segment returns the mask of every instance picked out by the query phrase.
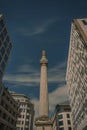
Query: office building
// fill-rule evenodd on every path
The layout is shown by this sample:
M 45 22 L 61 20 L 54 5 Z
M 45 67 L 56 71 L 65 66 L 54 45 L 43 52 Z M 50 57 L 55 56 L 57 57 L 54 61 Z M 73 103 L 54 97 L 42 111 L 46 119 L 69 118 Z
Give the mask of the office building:
M 10 92 L 12 96 L 15 100 L 16 101 L 19 103 L 19 111 L 20 115 L 17 120 L 16 127 L 17 129 L 15 130 L 33 130 L 33 126 L 34 116 L 34 105 L 31 103 L 29 98 L 23 94 L 18 94 L 14 92 Z
M 83 19 L 74 19 L 72 22 L 71 28 L 70 43 L 68 59 L 67 70 L 66 76 L 67 86 L 69 91 L 70 103 L 72 112 L 72 116 L 73 122 L 74 130 L 86 130 L 87 128 L 87 18 Z
M 73 127 L 71 113 L 71 109 L 69 104 L 59 104 L 57 105 L 56 105 L 53 118 L 53 130 L 73 130 Z
M 35 122 L 36 130 L 52 130 L 52 122 L 50 118 L 49 117 L 49 105 L 48 90 L 48 79 L 47 81 L 48 78 L 47 73 L 48 61 L 46 57 L 46 52 L 44 49 L 42 52 L 42 56 L 40 62 L 41 68 L 40 83 L 40 102 L 39 107 L 40 105 L 39 110 L 39 117 L 36 118 Z
M 3 15 L 0 15 L 0 80 L 2 80 L 3 75 L 8 61 L 9 57 L 12 47 L 12 42 L 9 35 L 5 22 Z
M 9 90 L 5 87 L 4 86 L 1 82 L 0 84 L 0 129 L 3 130 L 16 130 L 16 124 L 18 112 L 18 104 L 17 103 L 12 97 L 8 91 Z

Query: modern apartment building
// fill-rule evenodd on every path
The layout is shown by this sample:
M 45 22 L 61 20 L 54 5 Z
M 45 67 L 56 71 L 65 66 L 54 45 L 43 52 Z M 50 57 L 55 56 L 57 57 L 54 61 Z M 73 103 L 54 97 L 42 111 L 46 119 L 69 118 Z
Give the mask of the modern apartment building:
M 0 83 L 0 130 L 16 130 L 16 122 L 18 114 L 18 104 L 17 103 L 12 97 L 8 91 L 9 90 L 5 87 L 4 86 L 4 85 Z
M 9 35 L 5 22 L 3 15 L 0 15 L 0 79 L 2 79 L 6 66 L 8 61 L 9 57 L 12 47 L 12 42 Z
M 59 105 L 60 104 L 56 105 L 54 114 L 53 119 L 53 130 L 73 130 L 72 120 L 71 115 L 71 109 L 69 104 L 61 104 Z
M 70 43 L 68 59 L 67 70 L 66 76 L 67 86 L 69 90 L 70 103 L 72 112 L 72 116 L 74 128 L 74 130 L 87 130 L 87 18 L 83 19 L 74 19 L 72 22 L 71 28 Z
M 15 130 L 33 130 L 33 126 L 34 116 L 34 105 L 31 103 L 29 98 L 23 94 L 19 94 L 12 92 L 11 93 L 12 97 L 16 100 L 15 101 L 19 102 L 19 110 L 20 116 L 18 117 L 16 125 L 17 129 Z

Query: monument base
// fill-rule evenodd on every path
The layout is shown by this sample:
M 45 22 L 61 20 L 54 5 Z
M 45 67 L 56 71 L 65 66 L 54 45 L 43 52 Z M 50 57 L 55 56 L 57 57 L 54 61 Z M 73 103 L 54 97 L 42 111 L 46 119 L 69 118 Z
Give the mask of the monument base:
M 47 116 L 42 116 L 37 118 L 36 118 L 35 122 L 36 128 L 36 130 L 52 130 L 52 123 L 51 119 Z

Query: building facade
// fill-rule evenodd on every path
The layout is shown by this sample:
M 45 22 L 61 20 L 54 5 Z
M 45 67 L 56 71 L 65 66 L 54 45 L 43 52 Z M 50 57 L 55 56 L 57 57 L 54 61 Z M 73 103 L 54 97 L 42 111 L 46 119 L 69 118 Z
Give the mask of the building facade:
M 34 116 L 34 105 L 31 103 L 29 98 L 23 94 L 19 94 L 12 92 L 10 92 L 12 96 L 15 100 L 16 101 L 19 103 L 19 111 L 20 115 L 17 120 L 16 126 L 16 130 L 33 130 L 33 126 Z
M 18 104 L 17 103 L 12 97 L 8 91 L 6 87 L 4 87 L 4 85 L 0 83 L 0 129 L 3 130 L 16 130 L 16 123 L 18 112 Z
M 56 105 L 54 114 L 53 119 L 53 130 L 73 130 L 72 118 L 71 117 L 71 110 L 70 105 L 67 104 L 63 105 L 65 104 L 58 105 L 60 104 Z
M 83 130 L 87 129 L 87 18 L 83 19 L 77 19 L 73 20 L 71 27 L 70 43 L 68 59 L 67 69 L 66 78 L 67 84 L 69 91 L 70 103 L 72 111 L 72 116 L 74 128 L 74 130 Z
M 9 35 L 6 25 L 3 15 L 0 15 L 0 79 L 2 79 L 6 66 L 8 61 L 9 57 L 12 47 L 12 42 Z

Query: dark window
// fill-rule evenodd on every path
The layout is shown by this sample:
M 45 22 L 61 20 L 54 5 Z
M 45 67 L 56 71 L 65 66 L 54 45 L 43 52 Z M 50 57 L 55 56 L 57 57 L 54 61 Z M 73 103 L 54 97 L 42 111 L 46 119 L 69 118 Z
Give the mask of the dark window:
M 28 116 L 27 114 L 26 119 L 29 119 L 29 115 Z
M 5 68 L 5 63 L 3 61 L 1 64 L 2 70 L 6 69 Z
M 8 35 L 6 39 L 8 43 L 10 40 L 9 36 Z
M 26 120 L 25 125 L 29 125 L 29 121 L 27 121 Z
M 2 46 L 1 51 L 2 56 L 3 56 L 5 52 L 5 48 L 3 47 Z
M 10 53 L 10 49 L 8 47 L 7 52 L 9 56 Z
M 84 25 L 87 25 L 87 21 L 83 20 L 82 21 Z
M 0 69 L 0 77 L 1 79 L 3 74 L 1 70 Z
M 4 22 L 1 18 L 0 23 L 0 31 L 4 26 Z
M 4 36 L 6 36 L 7 32 L 6 27 L 3 31 Z
M 8 41 L 4 41 L 4 43 L 3 43 L 6 49 L 8 43 L 6 42 Z
M 70 118 L 70 114 L 67 114 L 67 118 Z
M 63 121 L 59 121 L 59 126 L 63 125 Z
M 71 123 L 71 121 L 69 120 L 67 120 L 68 125 L 72 124 Z
M 2 59 L 1 55 L 0 54 L 0 63 Z
M 0 40 L 0 48 L 2 46 L 2 42 Z
M 8 57 L 9 56 L 5 55 L 4 60 L 7 64 Z
M 4 38 L 3 33 L 0 34 L 0 38 L 3 42 Z
M 64 127 L 60 127 L 62 128 L 59 128 L 59 130 L 64 130 Z
M 72 130 L 72 128 L 70 127 L 68 127 L 68 130 Z
M 42 130 L 45 130 L 45 127 L 42 127 Z
M 61 115 L 58 115 L 58 119 L 62 119 L 63 117 L 62 113 Z

